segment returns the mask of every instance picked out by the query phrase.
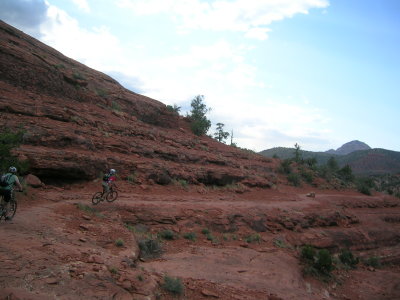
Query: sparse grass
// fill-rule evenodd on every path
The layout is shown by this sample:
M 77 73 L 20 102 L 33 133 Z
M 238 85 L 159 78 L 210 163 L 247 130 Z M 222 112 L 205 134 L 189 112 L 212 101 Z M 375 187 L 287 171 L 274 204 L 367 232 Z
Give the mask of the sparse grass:
M 123 239 L 120 238 L 115 241 L 115 245 L 118 247 L 123 247 L 124 246 L 124 242 Z
M 143 282 L 144 280 L 143 276 L 142 275 L 138 275 L 137 278 L 139 281 Z
M 62 64 L 57 64 L 53 66 L 57 69 L 65 69 L 66 68 L 64 64 L 60 63 Z
M 291 246 L 289 245 L 284 241 L 280 239 L 274 239 L 274 245 L 279 248 L 291 248 Z
M 93 215 L 96 215 L 97 217 L 104 218 L 104 215 L 100 213 L 94 208 L 85 204 L 79 203 L 77 203 L 77 208 L 87 213 L 89 213 Z
M 110 267 L 109 270 L 110 273 L 114 274 L 118 274 L 118 269 L 115 267 Z
M 176 234 L 172 231 L 170 230 L 164 230 L 158 233 L 158 235 L 159 237 L 164 239 L 167 240 L 173 240 L 177 238 Z
M 107 96 L 107 91 L 103 89 L 95 89 L 95 91 L 96 95 L 101 96 L 99 97 L 106 98 Z
M 176 295 L 182 295 L 184 291 L 184 286 L 179 278 L 174 278 L 167 275 L 165 275 L 164 278 L 164 282 L 162 285 L 163 289 L 164 289 L 169 292 Z
M 246 236 L 245 240 L 247 243 L 251 243 L 255 242 L 259 243 L 261 239 L 261 236 L 257 233 L 256 233 Z
M 192 232 L 187 232 L 189 233 L 185 233 L 183 236 L 184 238 L 192 241 L 196 241 L 197 235 L 196 237 L 196 233 Z

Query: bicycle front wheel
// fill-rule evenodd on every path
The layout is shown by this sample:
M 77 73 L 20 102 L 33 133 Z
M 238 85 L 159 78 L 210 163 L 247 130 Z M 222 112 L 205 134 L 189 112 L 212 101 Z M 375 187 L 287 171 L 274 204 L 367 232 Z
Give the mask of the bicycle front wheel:
M 102 192 L 97 192 L 93 195 L 92 199 L 92 203 L 93 205 L 97 205 L 101 200 L 102 196 Z
M 111 191 L 108 193 L 106 198 L 107 202 L 112 202 L 116 200 L 118 196 L 118 192 L 114 190 L 112 191 Z

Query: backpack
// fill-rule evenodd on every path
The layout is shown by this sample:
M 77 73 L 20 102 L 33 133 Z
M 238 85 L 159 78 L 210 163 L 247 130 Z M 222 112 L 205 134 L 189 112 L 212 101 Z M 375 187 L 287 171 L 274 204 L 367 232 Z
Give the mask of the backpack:
M 13 175 L 9 174 L 3 174 L 0 179 L 0 187 L 7 187 L 9 184 L 9 182 L 8 182 L 10 178 Z

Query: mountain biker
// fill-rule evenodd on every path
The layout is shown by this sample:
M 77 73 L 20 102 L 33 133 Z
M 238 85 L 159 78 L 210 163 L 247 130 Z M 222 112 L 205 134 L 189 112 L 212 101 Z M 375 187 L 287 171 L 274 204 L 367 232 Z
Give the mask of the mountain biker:
M 107 195 L 109 191 L 111 186 L 112 186 L 114 181 L 116 181 L 116 175 L 115 177 L 116 170 L 114 169 L 110 169 L 108 173 L 103 177 L 102 185 L 103 189 L 103 193 L 102 198 L 103 198 Z
M 15 184 L 19 189 L 19 191 L 22 191 L 23 189 L 16 174 L 17 170 L 15 167 L 12 166 L 9 168 L 9 172 L 3 175 L 7 184 L 6 186 L 1 186 L 0 189 L 0 195 L 2 195 L 4 199 L 5 203 L 5 209 L 8 210 L 9 203 L 11 199 L 12 191 Z

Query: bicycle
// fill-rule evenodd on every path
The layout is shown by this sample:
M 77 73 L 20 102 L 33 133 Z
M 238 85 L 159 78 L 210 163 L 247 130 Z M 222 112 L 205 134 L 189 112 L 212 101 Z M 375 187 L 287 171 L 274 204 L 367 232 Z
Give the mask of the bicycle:
M 108 202 L 112 202 L 116 200 L 118 196 L 118 191 L 115 189 L 117 188 L 115 184 L 113 184 L 110 188 L 109 192 L 106 193 L 106 195 L 105 200 Z M 93 195 L 92 199 L 92 203 L 93 205 L 97 205 L 99 202 L 104 201 L 103 195 L 104 197 L 104 192 L 97 192 Z
M 6 204 L 4 200 L 4 196 L 2 195 L 0 195 L 0 222 L 3 217 L 4 217 L 5 220 L 12 220 L 16 212 L 17 208 L 17 202 L 15 198 L 15 192 L 13 189 L 11 192 L 11 198 L 9 202 L 8 209 L 6 208 Z

